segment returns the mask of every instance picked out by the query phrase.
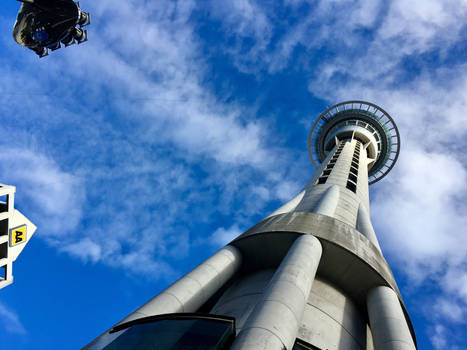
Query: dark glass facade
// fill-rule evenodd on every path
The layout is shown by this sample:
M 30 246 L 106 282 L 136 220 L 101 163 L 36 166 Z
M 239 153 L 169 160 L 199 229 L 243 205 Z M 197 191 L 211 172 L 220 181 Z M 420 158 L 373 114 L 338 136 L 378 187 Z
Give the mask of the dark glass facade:
M 115 327 L 111 331 L 106 333 L 81 350 L 228 350 L 234 341 L 236 333 L 235 319 L 227 316 L 193 313 L 180 313 L 178 314 L 170 314 L 147 317 L 125 323 Z M 304 341 L 297 339 L 292 350 L 320 350 L 320 349 Z
M 310 344 L 299 339 L 297 339 L 292 350 L 321 350 L 321 349 Z
M 235 336 L 235 324 L 233 319 L 213 317 L 184 316 L 182 317 L 171 317 L 167 319 L 160 318 L 153 320 L 146 320 L 142 323 L 133 323 L 128 328 L 119 329 L 115 332 L 108 333 L 101 337 L 94 343 L 84 349 L 89 350 L 125 350 L 129 349 L 140 350 L 217 350 L 228 349 Z

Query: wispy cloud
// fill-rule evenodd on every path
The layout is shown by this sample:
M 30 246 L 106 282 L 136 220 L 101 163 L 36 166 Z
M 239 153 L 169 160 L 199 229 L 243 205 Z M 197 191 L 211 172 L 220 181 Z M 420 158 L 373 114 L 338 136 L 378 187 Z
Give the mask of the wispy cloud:
M 15 148 L 3 155 L 3 181 L 18 185 L 18 195 L 28 207 L 25 211 L 39 226 L 38 235 L 60 250 L 89 263 L 100 263 L 157 278 L 167 278 L 176 272 L 166 261 L 190 254 L 191 244 L 202 232 L 194 231 L 192 225 L 197 219 L 204 223 L 215 213 L 226 215 L 242 200 L 249 204 L 236 211 L 239 222 L 248 222 L 245 217 L 259 212 L 270 199 L 282 199 L 297 190 L 291 180 L 286 187 L 280 183 L 287 171 L 285 163 L 290 154 L 284 150 L 278 159 L 279 146 L 275 146 L 266 124 L 255 117 L 255 109 L 241 104 L 220 102 L 206 83 L 207 64 L 199 48 L 199 38 L 190 19 L 197 5 L 191 1 L 146 3 L 131 1 L 116 7 L 113 1 L 103 1 L 88 6 L 94 17 L 92 39 L 81 47 L 72 47 L 59 51 L 39 64 L 26 54 L 20 58 L 21 70 L 15 70 L 10 62 L 0 69 L 4 78 L 0 84 L 9 95 L 3 97 L 5 115 L 12 116 L 1 131 L 8 143 L 14 141 Z M 250 178 L 261 178 L 263 189 L 259 192 L 254 189 L 257 184 L 247 183 Z M 126 30 L 124 35 L 115 28 L 115 23 Z
M 63 171 L 54 160 L 37 150 L 17 147 L 10 147 L 3 145 L 3 151 L 0 155 L 0 173 L 4 182 L 17 186 L 17 195 L 25 205 L 25 215 L 30 217 L 29 210 L 33 213 L 31 219 L 41 226 L 41 234 L 51 239 L 62 238 L 76 228 L 82 218 L 82 204 L 85 198 L 85 188 L 79 177 Z
M 446 328 L 441 325 L 436 325 L 433 333 L 430 338 L 432 342 L 432 343 L 437 350 L 446 349 L 448 343 L 447 341 Z
M 263 65 L 264 55 L 272 38 L 273 32 L 273 25 L 264 5 L 259 2 L 251 0 L 243 0 L 239 1 L 225 1 L 221 3 L 214 1 L 210 1 L 211 13 L 213 19 L 220 20 L 228 39 L 229 44 L 222 47 L 231 57 L 236 67 L 242 72 L 249 73 L 256 70 Z
M 210 243 L 216 246 L 223 246 L 225 245 L 234 239 L 242 233 L 243 232 L 239 229 L 238 225 L 234 225 L 228 228 L 221 227 L 216 230 L 210 237 L 209 240 Z
M 27 334 L 27 332 L 20 320 L 17 314 L 12 310 L 1 302 L 0 303 L 0 323 L 7 332 L 12 334 L 23 335 Z

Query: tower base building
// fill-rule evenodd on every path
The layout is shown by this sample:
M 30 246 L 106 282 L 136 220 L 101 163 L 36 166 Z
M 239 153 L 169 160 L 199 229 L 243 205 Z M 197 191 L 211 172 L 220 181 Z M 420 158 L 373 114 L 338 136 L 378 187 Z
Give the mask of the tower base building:
M 309 139 L 309 153 L 316 170 L 313 177 L 299 194 L 260 222 L 245 232 L 204 262 L 86 346 L 88 350 L 133 349 L 222 349 L 245 350 L 338 349 L 353 350 L 416 350 L 415 334 L 393 275 L 383 255 L 370 219 L 369 185 L 382 179 L 394 166 L 400 150 L 399 133 L 393 120 L 385 111 L 373 104 L 361 101 L 350 101 L 335 105 L 321 114 L 314 124 Z

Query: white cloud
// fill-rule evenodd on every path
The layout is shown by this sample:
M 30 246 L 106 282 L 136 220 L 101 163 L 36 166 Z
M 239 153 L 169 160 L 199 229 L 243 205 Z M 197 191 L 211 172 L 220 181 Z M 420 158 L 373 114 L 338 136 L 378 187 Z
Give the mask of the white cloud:
M 95 243 L 88 237 L 87 237 L 80 240 L 75 243 L 72 243 L 64 247 L 63 246 L 63 251 L 70 253 L 72 255 L 77 257 L 81 259 L 85 262 L 89 261 L 94 262 L 98 262 L 101 258 L 101 247 Z
M 138 2 L 127 2 L 124 6 L 115 7 L 112 1 L 99 3 L 102 12 L 109 16 L 109 12 L 124 28 L 133 28 L 122 37 L 119 32 L 114 30 L 114 22 L 103 21 L 103 28 L 99 28 L 107 35 L 102 38 L 98 37 L 89 43 L 87 50 L 78 52 L 78 59 L 84 67 L 94 67 L 85 71 L 96 84 L 103 84 L 117 95 L 124 91 L 125 96 L 134 96 L 138 102 L 132 106 L 122 105 L 122 109 L 138 121 L 147 125 L 146 133 L 142 137 L 154 143 L 167 142 L 190 155 L 214 157 L 217 161 L 263 168 L 272 165 L 272 156 L 264 146 L 266 128 L 264 124 L 247 118 L 251 113 L 246 109 L 231 103 L 227 105 L 220 102 L 202 84 L 207 66 L 199 54 L 198 41 L 189 22 L 190 9 L 193 5 L 190 1 L 183 5 L 163 4 L 147 4 L 143 6 Z M 113 49 L 102 52 L 101 47 L 110 41 L 119 44 Z M 76 61 L 76 55 L 66 57 L 71 61 Z M 243 10 L 248 9 L 248 1 L 241 6 Z M 83 75 L 83 71 L 77 70 L 77 74 Z
M 209 240 L 210 243 L 217 246 L 221 246 L 225 245 L 240 235 L 243 232 L 239 229 L 238 225 L 234 225 L 226 229 L 226 228 L 222 227 L 218 228 L 211 236 Z
M 465 317 L 467 309 L 466 307 L 461 305 L 457 300 L 452 300 L 444 297 L 438 299 L 435 304 L 435 309 L 436 308 L 443 318 L 447 319 L 455 323 L 461 323 L 459 324 L 465 323 Z
M 381 238 L 384 247 L 397 258 L 405 263 L 410 263 L 414 268 L 421 266 L 416 271 L 426 277 L 431 273 L 436 272 L 442 267 L 447 259 L 455 263 L 467 258 L 467 244 L 465 232 L 463 227 L 467 227 L 467 218 L 463 215 L 467 207 L 465 203 L 460 203 L 467 194 L 467 171 L 452 155 L 431 153 L 418 149 L 403 149 L 395 171 L 391 175 L 385 186 L 381 186 L 372 206 L 372 213 L 377 225 L 385 234 Z M 404 247 L 401 255 L 401 243 Z
M 241 1 L 242 6 L 238 6 L 236 1 L 223 2 L 223 6 L 219 6 L 217 2 L 212 3 L 213 15 L 217 20 L 221 18 L 228 44 L 223 48 L 228 53 L 239 71 L 256 74 L 260 80 L 260 72 L 266 70 L 273 74 L 288 68 L 296 48 L 315 49 L 325 46 L 355 46 L 361 41 L 357 37 L 342 34 L 351 34 L 354 30 L 370 28 L 376 25 L 384 2 L 363 0 L 357 2 L 348 0 L 311 2 L 305 1 L 288 1 L 283 4 L 276 4 L 279 8 L 290 13 L 291 18 L 301 17 L 298 21 L 290 20 L 281 16 L 273 11 L 271 6 L 265 6 L 261 1 Z M 308 57 L 299 64 L 309 65 L 314 68 L 314 57 Z M 304 12 L 302 5 L 306 5 L 308 12 Z M 230 46 L 232 40 L 236 43 Z
M 300 189 L 300 185 L 296 183 L 294 183 L 290 181 L 282 181 L 276 188 L 276 196 L 284 203 L 288 201 L 297 195 Z
M 172 268 L 162 262 L 167 259 L 180 259 L 189 254 L 192 241 L 198 238 L 196 232 L 188 232 L 193 220 L 207 220 L 212 213 L 227 213 L 240 198 L 248 198 L 248 204 L 236 214 L 244 221 L 244 212 L 255 213 L 284 191 L 275 190 L 287 170 L 280 170 L 280 164 L 286 163 L 286 151 L 279 160 L 276 156 L 278 149 L 265 144 L 274 142 L 265 124 L 254 119 L 255 110 L 237 104 L 220 102 L 205 84 L 207 68 L 190 17 L 196 4 L 192 1 L 143 3 L 130 0 L 116 7 L 112 1 L 101 1 L 87 6 L 94 18 L 89 43 L 60 50 L 38 64 L 31 55 L 20 56 L 21 70 L 11 69 L 11 64 L 1 67 L 2 81 L 8 90 L 27 94 L 24 100 L 15 95 L 8 103 L 7 114 L 20 111 L 13 129 L 4 132 L 8 139 L 29 139 L 17 131 L 21 119 L 42 149 L 49 149 L 48 155 L 18 147 L 18 155 L 5 156 L 2 162 L 4 179 L 18 187 L 18 195 L 26 196 L 37 209 L 36 214 L 25 211 L 25 215 L 39 217 L 39 235 L 61 250 L 86 262 L 100 263 L 153 277 L 166 277 L 174 273 Z M 256 16 L 252 27 L 246 21 L 242 30 L 245 35 L 266 35 L 267 19 L 259 20 L 256 15 L 256 5 L 245 2 L 232 4 L 244 17 Z M 257 191 L 244 184 L 252 177 L 262 178 L 264 189 Z M 22 172 L 8 172 L 9 166 L 17 166 L 22 160 L 34 165 Z M 192 164 L 199 165 L 208 173 L 204 176 L 191 173 Z M 35 91 L 46 93 L 38 97 L 27 93 Z M 275 178 L 265 175 L 275 169 Z M 58 135 L 65 129 L 70 135 Z
M 82 217 L 82 204 L 84 200 L 86 191 L 80 178 L 76 176 L 63 171 L 54 160 L 39 152 L 29 149 L 4 146 L 0 156 L 0 173 L 3 181 L 8 184 L 17 186 L 16 196 L 21 197 L 23 203 L 26 203 L 26 208 L 31 208 L 33 212 L 29 213 L 24 210 L 22 212 L 40 227 L 40 234 L 51 238 L 64 236 L 77 227 Z
M 407 54 L 416 51 L 422 52 L 434 47 L 448 45 L 458 40 L 463 24 L 462 20 L 467 14 L 467 4 L 463 1 L 452 1 L 440 2 L 435 0 L 406 2 L 400 0 L 391 2 L 390 8 L 385 21 L 378 32 L 383 40 L 397 38 L 399 43 L 404 44 L 401 48 L 402 53 Z
M 9 333 L 20 335 L 25 335 L 27 332 L 20 320 L 17 314 L 7 306 L 0 302 L 0 322 L 3 326 L 5 330 Z
M 463 264 L 456 264 L 455 268 L 449 269 L 443 279 L 444 284 L 445 282 L 445 287 L 448 292 L 461 298 L 464 302 L 464 306 L 463 311 L 466 312 L 467 310 L 467 278 L 466 263 L 466 259 L 464 259 Z M 464 322 L 467 322 L 466 318 L 464 318 Z
M 446 349 L 448 343 L 446 338 L 447 338 L 446 330 L 444 326 L 440 325 L 436 325 L 430 339 L 433 345 L 437 350 Z
M 336 95 L 334 91 L 337 85 L 339 90 L 345 90 L 347 84 L 336 84 L 343 76 L 351 85 L 359 85 L 364 90 L 370 89 L 378 91 L 381 87 L 396 83 L 400 86 L 399 82 L 407 72 L 403 66 L 404 59 L 416 57 L 434 50 L 442 58 L 446 56 L 447 51 L 462 40 L 463 23 L 467 20 L 467 6 L 464 1 L 459 0 L 450 2 L 427 1 L 418 1 L 409 3 L 402 1 L 394 1 L 390 3 L 382 18 L 378 20 L 378 26 L 370 39 L 353 30 L 355 26 L 343 25 L 349 29 L 342 35 L 341 25 L 333 26 L 332 33 L 326 33 L 323 39 L 335 38 L 338 45 L 329 43 L 338 53 L 346 50 L 355 53 L 346 55 L 336 54 L 318 67 L 315 78 L 310 84 L 310 90 L 318 96 L 325 98 Z M 345 8 L 339 7 L 334 9 L 332 16 L 336 17 L 338 21 L 343 21 L 348 17 L 343 15 Z
M 224 48 L 241 72 L 257 74 L 259 80 L 263 70 L 276 73 L 292 66 L 304 67 L 314 73 L 312 91 L 318 96 L 327 96 L 329 91 L 318 82 L 329 79 L 336 83 L 340 74 L 346 74 L 357 80 L 376 79 L 393 80 L 396 76 L 397 65 L 407 57 L 414 54 L 422 54 L 432 50 L 439 50 L 442 57 L 447 50 L 462 38 L 462 32 L 467 16 L 467 4 L 461 0 L 456 0 L 441 2 L 436 0 L 407 2 L 402 0 L 389 2 L 365 0 L 355 1 L 343 0 L 315 2 L 295 1 L 277 6 L 290 12 L 291 19 L 300 16 L 300 21 L 288 21 L 288 18 L 281 18 L 269 7 L 258 1 L 244 1 L 235 6 L 238 2 L 224 2 L 222 7 L 216 1 L 211 4 L 213 17 L 222 20 L 227 44 Z M 294 49 L 305 49 L 306 56 L 292 61 Z M 325 47 L 328 53 L 323 63 L 320 57 L 314 57 L 316 51 Z M 365 36 L 362 31 L 370 29 L 373 31 L 370 37 Z M 347 55 L 340 55 L 344 50 Z M 352 60 L 352 65 L 345 64 Z
M 253 0 L 242 0 L 238 1 L 224 1 L 221 3 L 217 1 L 211 1 L 212 16 L 216 19 L 221 20 L 222 26 L 230 39 L 230 44 L 224 46 L 224 50 L 231 56 L 237 68 L 242 72 L 249 72 L 256 71 L 256 65 L 261 66 L 265 58 L 264 54 L 271 39 L 272 35 L 272 24 L 265 9 L 262 4 Z

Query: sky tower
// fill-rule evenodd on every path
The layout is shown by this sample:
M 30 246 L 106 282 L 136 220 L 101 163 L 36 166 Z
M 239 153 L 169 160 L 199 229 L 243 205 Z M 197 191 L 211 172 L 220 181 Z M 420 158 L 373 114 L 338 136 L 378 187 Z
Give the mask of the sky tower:
M 391 117 L 381 108 L 371 103 L 360 101 L 347 101 L 329 108 L 317 118 L 310 133 L 308 150 L 316 171 L 310 181 L 298 195 L 241 235 L 88 345 L 86 349 L 224 349 L 243 350 L 352 349 L 403 350 L 416 349 L 415 334 L 393 275 L 383 255 L 370 219 L 369 185 L 381 180 L 393 167 L 399 155 L 400 139 L 397 127 Z

